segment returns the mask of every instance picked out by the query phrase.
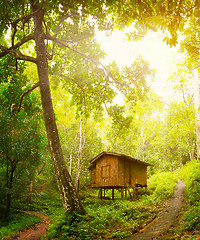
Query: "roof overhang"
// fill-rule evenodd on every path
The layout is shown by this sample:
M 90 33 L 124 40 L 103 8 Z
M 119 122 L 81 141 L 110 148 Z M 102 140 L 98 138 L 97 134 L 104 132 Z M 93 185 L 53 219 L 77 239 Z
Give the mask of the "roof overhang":
M 143 161 L 133 158 L 127 155 L 122 154 L 113 152 L 106 152 L 104 151 L 95 157 L 90 161 L 91 165 L 89 168 L 89 169 L 93 168 L 91 167 L 95 165 L 93 164 L 100 159 L 102 157 L 106 155 L 115 156 L 121 159 L 126 159 L 132 161 L 137 162 L 143 165 L 148 166 L 153 166 L 153 165 Z

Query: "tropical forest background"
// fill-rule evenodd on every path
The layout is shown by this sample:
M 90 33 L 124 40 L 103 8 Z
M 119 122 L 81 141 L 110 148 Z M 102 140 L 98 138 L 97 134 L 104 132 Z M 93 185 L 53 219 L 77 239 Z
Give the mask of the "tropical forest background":
M 153 220 L 172 192 L 178 179 L 183 179 L 187 185 L 186 198 L 181 220 L 167 239 L 199 239 L 200 219 L 199 209 L 200 163 L 200 99 L 199 60 L 200 42 L 199 1 L 168 1 L 64 1 L 14 0 L 0 2 L 0 158 L 0 237 L 5 239 L 40 221 L 38 217 L 26 213 L 26 211 L 44 211 L 51 221 L 50 229 L 47 234 L 46 239 L 121 239 L 130 235 Z M 91 159 L 103 151 L 122 153 L 151 164 L 148 168 L 148 191 L 139 193 L 139 200 L 121 199 L 119 191 L 114 201 L 102 201 L 97 199 L 98 191 L 91 188 L 89 167 Z M 161 76 L 157 74 L 162 63 L 162 55 L 158 66 L 154 66 L 143 55 L 143 40 L 151 34 L 176 52 L 173 62 L 173 67 L 168 76 Z M 109 61 L 109 54 L 102 50 L 106 40 L 116 32 L 120 33 L 124 40 L 124 44 L 140 44 L 136 54 L 132 57 L 127 65 L 119 65 L 117 60 Z M 159 92 L 152 86 L 163 82 L 163 78 L 167 78 L 166 87 Z M 61 189 L 67 189 L 74 194 L 72 199 Z M 115 52 L 119 58 L 121 45 L 117 45 Z M 98 34 L 103 34 L 103 40 L 99 40 Z M 66 177 L 63 181 L 62 169 Z

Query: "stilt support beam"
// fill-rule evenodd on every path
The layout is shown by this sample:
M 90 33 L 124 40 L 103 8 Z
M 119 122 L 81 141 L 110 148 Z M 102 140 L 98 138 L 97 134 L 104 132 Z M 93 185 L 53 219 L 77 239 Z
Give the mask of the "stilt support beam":
M 112 200 L 114 200 L 114 188 L 112 188 Z
M 98 195 L 98 199 L 102 199 L 102 188 L 100 188 L 99 191 Z

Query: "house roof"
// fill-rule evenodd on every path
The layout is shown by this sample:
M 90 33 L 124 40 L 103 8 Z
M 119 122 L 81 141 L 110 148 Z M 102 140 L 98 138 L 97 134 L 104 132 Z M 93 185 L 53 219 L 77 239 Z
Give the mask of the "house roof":
M 116 156 L 117 157 L 125 159 L 132 161 L 133 161 L 137 162 L 146 166 L 152 166 L 152 165 L 143 161 L 130 157 L 130 156 L 118 153 L 110 152 L 106 152 L 104 151 L 95 157 L 90 161 L 91 165 L 89 168 L 89 170 L 91 166 L 102 157 L 106 155 Z

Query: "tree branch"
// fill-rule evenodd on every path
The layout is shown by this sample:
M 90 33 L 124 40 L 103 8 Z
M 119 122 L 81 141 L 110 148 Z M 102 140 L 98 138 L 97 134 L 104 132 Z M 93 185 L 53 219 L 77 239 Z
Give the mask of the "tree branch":
M 48 33 L 47 32 L 46 38 L 60 45 L 65 47 L 78 54 L 92 62 L 99 68 L 100 68 L 100 66 L 106 77 L 106 81 L 104 86 L 103 86 L 101 90 L 103 90 L 109 81 L 110 78 L 112 78 L 116 84 L 119 84 L 124 86 L 128 86 L 131 84 L 123 83 L 121 82 L 116 79 L 111 72 L 108 67 L 107 67 L 100 62 L 101 61 L 96 60 L 90 56 L 86 55 L 86 54 L 81 52 L 74 48 L 69 46 L 69 45 L 62 41 L 56 38 L 55 36 L 53 37 Z
M 58 23 L 56 27 L 56 31 L 55 36 L 56 38 L 60 29 L 60 25 L 67 19 L 71 16 L 70 15 L 66 15 L 62 17 Z
M 63 16 L 58 23 L 56 27 L 56 31 L 55 36 L 56 38 L 59 32 L 60 26 L 62 23 L 63 22 L 69 17 L 71 16 L 69 15 L 65 15 L 67 16 Z M 53 42 L 52 50 L 51 57 L 51 61 L 53 58 L 55 46 L 55 42 Z M 47 29 L 46 27 L 46 31 L 47 33 Z M 49 32 L 48 35 L 50 35 Z
M 17 31 L 17 24 L 12 24 L 12 26 L 14 30 L 12 36 L 12 49 L 14 46 L 14 38 Z
M 188 104 L 185 97 L 184 87 L 183 84 L 181 84 L 181 88 L 182 92 L 183 100 L 186 106 L 188 107 Z
M 11 23 L 12 27 L 17 25 L 18 22 L 22 21 L 24 23 L 29 22 L 27 21 L 31 19 L 30 18 L 34 16 L 35 14 L 41 10 L 41 7 L 37 9 L 37 10 L 26 15 L 24 15 L 20 17 L 13 22 Z
M 12 104 L 11 107 L 11 115 L 12 117 L 15 111 L 20 112 L 22 104 L 23 99 L 25 95 L 26 95 L 30 92 L 34 90 L 35 88 L 39 87 L 39 82 L 38 82 L 35 84 L 30 88 L 24 91 L 20 97 L 20 101 L 18 106 L 15 105 L 17 104 Z
M 66 76 L 67 75 L 60 74 L 60 77 L 63 77 L 68 79 L 74 82 L 81 90 L 83 94 L 84 102 L 85 107 L 86 106 L 85 97 L 85 93 L 84 89 L 79 85 L 81 84 L 79 84 L 73 79 Z
M 9 48 L 6 47 L 2 45 L 0 45 L 0 49 L 2 50 L 0 53 L 0 58 L 4 57 L 5 55 L 10 54 L 14 55 L 14 50 L 15 50 L 27 42 L 31 40 L 34 40 L 34 36 L 35 35 L 31 34 L 27 36 L 23 38 L 23 39 L 13 46 Z M 34 62 L 36 62 L 35 60 Z
M 17 32 L 17 24 L 21 21 L 22 21 L 22 25 L 23 31 L 24 33 L 24 29 L 25 23 L 27 23 L 31 18 L 32 17 L 39 11 L 42 9 L 40 8 L 38 9 L 34 12 L 29 13 L 31 14 L 25 15 L 24 15 L 20 17 L 13 22 L 12 21 L 11 25 L 14 30 L 12 36 L 12 47 L 14 50 L 14 41 L 15 35 Z M 24 9 L 24 6 L 23 7 Z
M 37 63 L 37 62 L 36 58 L 28 56 L 23 54 L 19 51 L 15 51 L 15 55 L 16 59 L 28 61 L 33 63 Z
M 84 89 L 79 85 L 81 84 L 79 84 L 73 79 L 66 76 L 67 75 L 60 74 L 60 77 L 63 77 L 68 79 L 74 82 L 81 90 L 84 94 L 85 94 L 85 93 Z
M 94 59 L 93 58 L 89 56 L 84 53 L 81 52 L 76 49 L 71 47 L 64 42 L 60 40 L 55 37 L 53 37 L 49 34 L 47 34 L 46 37 L 46 39 L 50 40 L 60 45 L 65 47 L 78 54 L 92 62 L 97 66 L 102 66 L 102 67 L 105 71 L 106 72 L 105 75 L 114 79 L 113 75 L 112 74 L 108 68 L 99 61 Z

